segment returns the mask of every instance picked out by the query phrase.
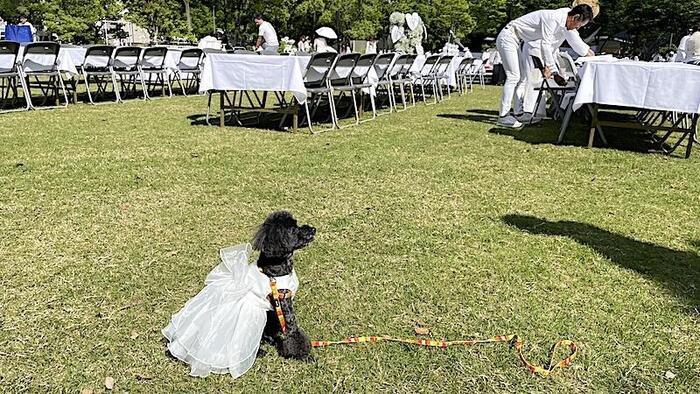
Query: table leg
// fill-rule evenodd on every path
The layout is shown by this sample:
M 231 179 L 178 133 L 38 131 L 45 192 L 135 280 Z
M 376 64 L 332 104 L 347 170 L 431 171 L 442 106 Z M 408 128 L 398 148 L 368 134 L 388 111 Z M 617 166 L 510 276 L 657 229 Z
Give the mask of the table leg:
M 297 133 L 298 125 L 298 110 L 295 110 L 293 114 L 292 125 L 292 131 L 293 133 Z
M 225 110 L 224 97 L 225 93 L 224 91 L 220 91 L 220 100 L 219 98 L 220 104 L 220 122 L 219 126 L 224 128 L 225 122 Z
M 598 126 L 598 110 L 597 105 L 593 104 L 594 105 L 589 105 L 592 117 L 591 128 L 589 134 L 588 148 L 592 148 L 595 136 L 596 130 Z
M 693 115 L 691 124 L 690 128 L 690 132 L 688 135 L 688 140 L 685 158 L 687 159 L 690 157 L 693 143 L 694 143 L 696 136 L 696 132 L 698 120 L 699 115 Z

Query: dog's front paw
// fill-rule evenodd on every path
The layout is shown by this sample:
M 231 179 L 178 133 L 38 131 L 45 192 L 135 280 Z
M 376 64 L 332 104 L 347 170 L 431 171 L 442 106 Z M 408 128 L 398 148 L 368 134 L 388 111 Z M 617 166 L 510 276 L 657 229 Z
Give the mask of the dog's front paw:
M 310 354 L 307 355 L 307 356 L 301 359 L 301 361 L 303 361 L 307 363 L 311 364 L 316 362 L 315 358 Z

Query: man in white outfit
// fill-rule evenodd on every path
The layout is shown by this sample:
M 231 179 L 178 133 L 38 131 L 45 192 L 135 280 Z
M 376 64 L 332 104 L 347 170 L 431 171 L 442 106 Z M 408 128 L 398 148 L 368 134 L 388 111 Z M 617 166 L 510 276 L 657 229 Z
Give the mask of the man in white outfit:
M 677 52 L 674 59 L 674 62 L 686 62 L 687 52 L 687 43 L 693 33 L 693 29 L 690 29 L 687 35 L 681 38 L 680 42 L 678 46 Z
M 496 43 L 506 74 L 506 82 L 503 90 L 499 112 L 498 126 L 512 128 L 519 128 L 523 125 L 510 113 L 516 94 L 516 88 L 520 80 L 520 74 L 521 42 L 528 42 L 541 41 L 542 60 L 545 67 L 545 76 L 550 77 L 554 76 L 556 81 L 564 80 L 558 74 L 558 68 L 554 55 L 554 51 L 566 38 L 566 31 L 575 30 L 586 25 L 593 17 L 592 8 L 584 3 L 571 9 L 565 8 L 554 10 L 542 10 L 533 12 L 512 21 L 499 33 Z
M 257 14 L 255 17 L 255 23 L 259 26 L 258 36 L 256 44 L 256 51 L 261 51 L 263 55 L 278 55 L 279 43 L 277 34 L 274 28 L 269 22 L 265 21 L 261 14 Z
M 539 94 L 536 88 L 540 86 L 542 81 L 541 73 L 535 69 L 532 56 L 542 59 L 541 48 L 541 41 L 525 42 L 522 49 L 521 64 L 521 78 L 516 90 L 515 113 L 519 121 L 524 124 L 536 123 L 540 122 L 545 115 L 545 102 L 543 101 L 537 105 L 537 98 Z M 594 56 L 595 54 L 587 44 L 580 37 L 578 30 L 567 30 L 565 39 L 571 48 L 580 56 Z M 563 44 L 563 40 L 558 46 L 555 46 L 554 53 L 555 58 L 559 57 L 559 47 Z M 599 6 L 593 8 L 593 17 L 595 18 L 599 12 Z M 578 5 L 579 0 L 576 0 L 573 5 Z

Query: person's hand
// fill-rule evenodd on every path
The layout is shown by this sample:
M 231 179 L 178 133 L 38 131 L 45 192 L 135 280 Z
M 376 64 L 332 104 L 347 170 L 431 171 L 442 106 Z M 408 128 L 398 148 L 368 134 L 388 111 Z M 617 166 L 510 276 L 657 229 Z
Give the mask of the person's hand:
M 551 69 L 547 66 L 546 66 L 543 71 L 543 73 L 544 77 L 548 79 L 552 77 L 552 73 Z
M 586 55 L 586 57 L 591 57 L 595 56 L 595 54 L 590 48 L 588 52 Z
M 557 73 L 553 75 L 553 77 L 554 81 L 560 86 L 566 86 L 567 84 L 567 80 L 559 74 Z

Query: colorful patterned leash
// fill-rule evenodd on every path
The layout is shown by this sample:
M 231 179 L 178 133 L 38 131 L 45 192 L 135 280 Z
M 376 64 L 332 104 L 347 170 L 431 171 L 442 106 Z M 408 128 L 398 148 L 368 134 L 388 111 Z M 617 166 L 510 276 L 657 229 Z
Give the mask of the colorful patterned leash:
M 387 336 L 371 336 L 351 337 L 338 341 L 311 341 L 311 347 L 326 347 L 336 345 L 385 342 L 395 342 L 420 346 L 428 348 L 432 347 L 445 349 L 454 346 L 472 346 L 480 344 L 501 343 L 508 343 L 515 347 L 517 355 L 521 361 L 531 373 L 547 377 L 558 368 L 563 368 L 572 364 L 577 354 L 577 345 L 573 342 L 569 340 L 561 340 L 555 343 L 550 352 L 550 360 L 546 368 L 532 364 L 525 357 L 522 352 L 524 342 L 518 335 L 501 335 L 486 339 L 453 341 L 420 339 L 410 339 L 398 338 Z M 271 295 L 275 310 L 281 326 L 283 335 L 286 334 L 286 321 L 281 307 L 279 293 L 275 278 L 270 278 Z M 563 346 L 568 347 L 571 353 L 565 358 L 554 364 L 554 358 L 558 349 Z
M 409 339 L 398 338 L 387 336 L 373 336 L 351 337 L 338 341 L 311 341 L 312 347 L 325 347 L 334 345 L 385 342 L 396 342 L 421 346 L 427 348 L 432 347 L 444 349 L 453 346 L 471 346 L 479 344 L 500 343 L 509 343 L 515 347 L 517 354 L 519 358 L 531 373 L 540 375 L 546 377 L 558 368 L 562 368 L 571 364 L 577 354 L 577 347 L 574 342 L 567 340 L 560 340 L 553 346 L 550 352 L 550 361 L 546 368 L 532 364 L 525 358 L 522 352 L 523 342 L 517 335 L 502 335 L 486 339 L 476 340 L 447 341 L 443 340 Z M 554 358 L 560 346 L 568 346 L 570 351 L 569 355 L 554 365 Z
M 276 281 L 273 277 L 270 277 L 270 284 L 272 296 L 272 300 L 275 310 L 276 314 L 281 326 L 282 331 L 282 335 L 286 335 L 286 320 L 284 314 L 282 310 L 278 291 Z

